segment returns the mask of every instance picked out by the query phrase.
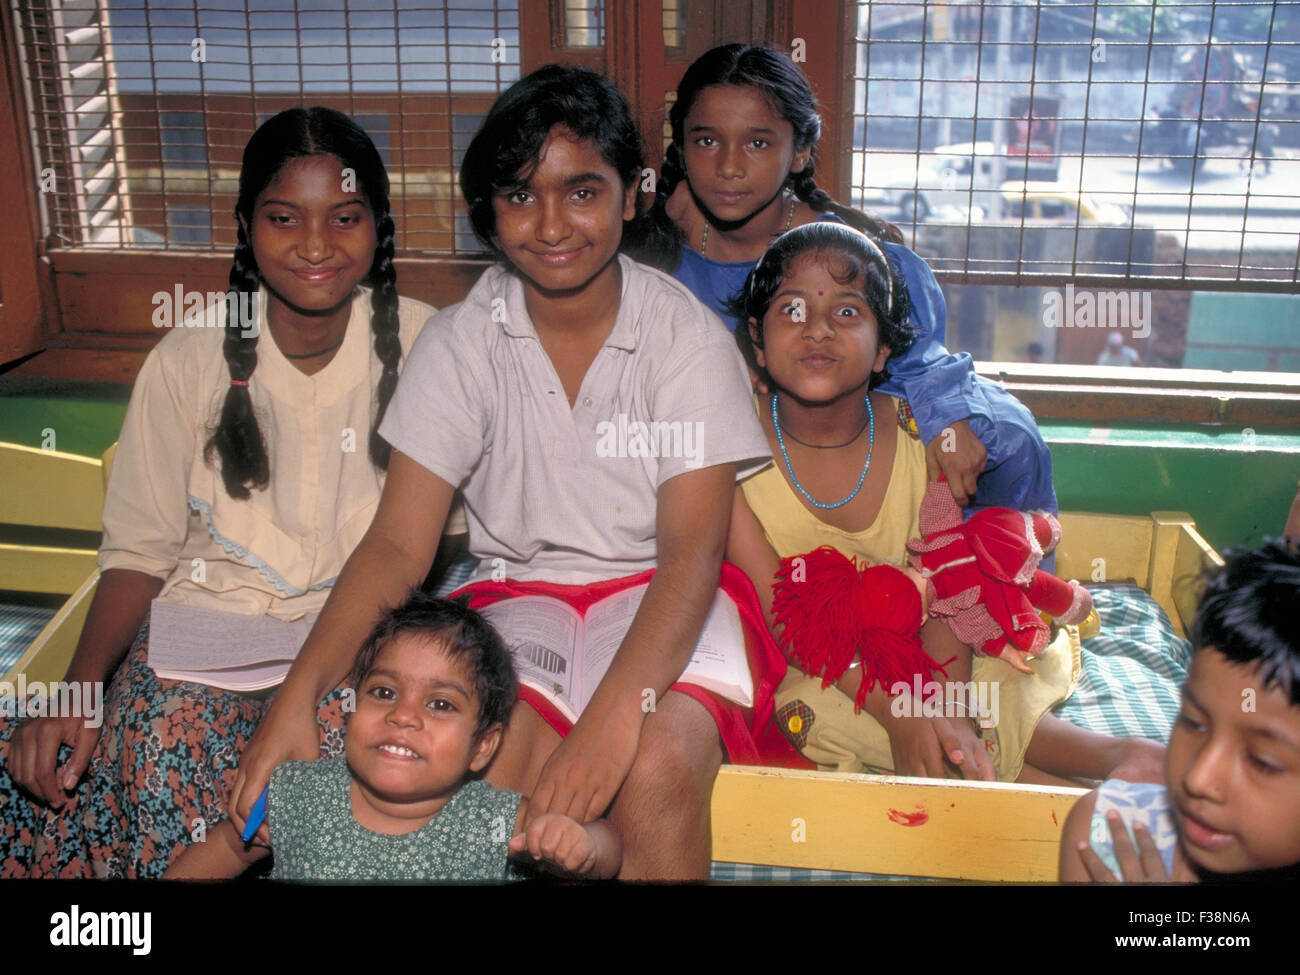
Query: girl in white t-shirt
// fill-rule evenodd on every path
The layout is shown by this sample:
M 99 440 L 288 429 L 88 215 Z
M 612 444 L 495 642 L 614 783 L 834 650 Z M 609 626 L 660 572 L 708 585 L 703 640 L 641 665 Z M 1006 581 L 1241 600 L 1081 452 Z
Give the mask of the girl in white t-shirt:
M 380 606 L 393 601 L 428 570 L 454 489 L 464 491 L 472 554 L 481 558 L 479 600 L 546 587 L 581 605 L 625 576 L 654 569 L 648 590 L 602 680 L 572 728 L 524 702 L 517 707 L 487 781 L 531 796 L 529 817 L 555 811 L 586 823 L 608 812 L 624 843 L 623 877 L 705 876 L 709 862 L 708 802 L 724 747 L 753 751 L 752 723 L 705 697 L 670 690 L 693 652 L 717 589 L 735 480 L 770 455 L 752 408 L 744 365 L 725 328 L 682 285 L 619 254 L 626 225 L 633 221 L 644 160 L 628 105 L 611 82 L 585 69 L 549 66 L 520 81 L 499 98 L 465 154 L 460 178 L 475 233 L 504 261 L 486 272 L 463 303 L 443 311 L 422 333 L 381 432 L 394 446 L 392 466 L 376 520 L 347 565 L 317 625 L 242 762 L 236 818 L 247 813 L 280 760 L 310 756 L 314 746 L 313 703 L 340 679 Z M 683 433 L 676 450 L 619 449 L 616 432 L 653 424 Z M 770 702 L 771 687 L 756 673 L 756 698 Z
M 236 216 L 239 225 L 228 298 L 188 319 L 154 323 L 175 326 L 148 356 L 132 393 L 106 497 L 98 588 L 66 680 L 110 685 L 100 715 L 0 720 L 0 868 L 5 876 L 159 876 L 173 857 L 222 821 L 239 754 L 264 711 L 262 696 L 209 686 L 238 683 L 213 676 L 203 683 L 160 678 L 151 663 L 191 650 L 205 671 L 231 662 L 213 643 L 241 654 L 266 634 L 320 610 L 329 586 L 369 523 L 377 504 L 389 451 L 374 432 L 396 386 L 399 364 L 431 308 L 397 296 L 387 174 L 374 144 L 350 118 L 328 108 L 297 109 L 282 112 L 259 127 L 244 151 Z M 46 807 L 61 811 L 54 823 L 43 821 Z

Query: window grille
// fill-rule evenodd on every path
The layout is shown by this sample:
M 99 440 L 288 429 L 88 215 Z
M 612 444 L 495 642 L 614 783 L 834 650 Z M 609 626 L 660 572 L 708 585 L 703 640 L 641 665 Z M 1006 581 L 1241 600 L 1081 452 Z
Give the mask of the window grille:
M 1027 0 L 859 2 L 857 5 L 853 181 L 855 203 L 894 220 L 945 281 L 1016 284 L 1125 281 L 1152 288 L 1298 292 L 1300 284 L 1300 2 Z
M 235 242 L 233 212 L 242 149 L 259 122 L 291 105 L 327 105 L 350 114 L 371 134 L 389 169 L 400 253 L 462 254 L 467 240 L 456 232 L 456 214 L 461 208 L 455 174 L 465 145 L 456 120 L 481 117 L 499 92 L 519 78 L 519 17 L 517 0 L 312 0 L 205 0 L 186 4 L 167 0 L 21 0 L 15 5 L 28 78 L 39 168 L 54 175 L 53 192 L 43 194 L 50 245 L 230 251 Z

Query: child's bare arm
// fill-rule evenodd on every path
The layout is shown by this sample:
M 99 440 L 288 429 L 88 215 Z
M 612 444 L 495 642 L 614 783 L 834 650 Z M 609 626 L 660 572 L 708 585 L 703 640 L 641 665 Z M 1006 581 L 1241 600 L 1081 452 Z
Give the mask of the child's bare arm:
M 510 853 L 531 855 L 535 860 L 542 860 L 566 872 L 593 879 L 607 879 L 616 876 L 622 864 L 622 843 L 617 831 L 603 818 L 583 825 L 561 814 L 546 814 L 537 818 L 525 829 L 527 799 L 521 802 L 516 824 L 516 833 L 509 842 Z
M 940 435 L 933 438 L 926 446 L 927 473 L 930 480 L 937 480 L 941 473 L 946 477 L 949 487 L 958 503 L 963 505 L 973 498 L 977 488 L 977 478 L 984 471 L 987 460 L 987 449 L 972 430 L 968 419 L 961 419 L 949 425 Z
M 226 820 L 208 834 L 204 841 L 194 843 L 170 865 L 164 874 L 164 879 L 230 879 L 239 876 L 247 867 L 260 860 L 271 852 L 264 846 L 245 846 L 231 821 Z
M 1118 778 L 1133 782 L 1164 782 L 1164 767 L 1165 747 L 1157 742 L 1141 738 L 1117 738 L 1096 733 L 1069 723 L 1049 713 L 1043 716 L 1033 733 L 1025 754 L 1025 763 L 1044 772 L 1070 779 L 1100 780 Z
M 741 569 L 753 584 L 770 629 L 772 623 L 773 581 L 780 566 L 780 558 L 766 538 L 760 523 L 748 505 L 742 489 L 737 485 L 734 495 L 730 527 L 726 547 L 726 560 Z
M 1093 791 L 1081 797 L 1075 804 L 1066 818 L 1062 832 L 1059 863 L 1059 881 L 1063 883 L 1089 882 L 1091 878 L 1080 855 L 1079 843 L 1088 843 L 1091 820 L 1096 800 L 1097 792 Z

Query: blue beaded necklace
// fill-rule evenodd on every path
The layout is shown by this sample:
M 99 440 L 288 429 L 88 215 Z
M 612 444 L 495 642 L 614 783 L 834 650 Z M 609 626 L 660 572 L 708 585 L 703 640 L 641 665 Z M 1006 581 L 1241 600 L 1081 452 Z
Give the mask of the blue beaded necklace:
M 794 472 L 785 444 L 778 413 L 778 395 L 773 393 L 771 403 L 772 418 L 778 441 L 791 482 L 810 503 L 820 509 L 833 509 L 841 507 L 853 500 L 861 490 L 871 462 L 874 445 L 874 416 L 868 391 L 865 398 L 868 413 L 869 445 L 868 453 L 856 487 L 848 496 L 836 503 L 823 503 L 816 500 L 810 494 L 799 482 Z

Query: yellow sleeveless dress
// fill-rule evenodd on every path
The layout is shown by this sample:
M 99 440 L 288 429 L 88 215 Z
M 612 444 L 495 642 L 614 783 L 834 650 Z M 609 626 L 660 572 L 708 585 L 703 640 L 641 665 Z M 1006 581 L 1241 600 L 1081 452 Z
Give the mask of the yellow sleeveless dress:
M 907 541 L 919 537 L 918 514 L 927 481 L 926 456 L 905 401 L 894 399 L 900 421 L 891 476 L 877 519 L 864 531 L 848 532 L 823 522 L 804 505 L 779 468 L 779 458 L 740 483 L 747 503 L 761 524 L 767 540 L 782 559 L 804 554 L 824 545 L 875 564 L 905 565 Z M 1000 781 L 1014 781 L 1020 774 L 1031 735 L 1044 714 L 1071 696 L 1080 672 L 1080 648 L 1077 627 L 1062 627 L 1044 653 L 1033 662 L 1034 675 L 1024 675 L 1000 659 L 974 655 L 971 678 L 979 701 L 990 713 L 991 726 L 979 729 Z M 811 677 L 792 665 L 776 694 L 776 720 L 779 728 L 805 757 L 825 770 L 852 772 L 893 772 L 893 760 L 887 731 L 866 711 L 855 713 L 853 700 L 835 687 L 823 688 L 820 677 Z

